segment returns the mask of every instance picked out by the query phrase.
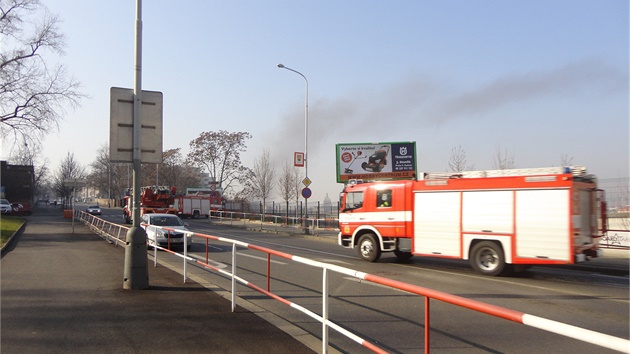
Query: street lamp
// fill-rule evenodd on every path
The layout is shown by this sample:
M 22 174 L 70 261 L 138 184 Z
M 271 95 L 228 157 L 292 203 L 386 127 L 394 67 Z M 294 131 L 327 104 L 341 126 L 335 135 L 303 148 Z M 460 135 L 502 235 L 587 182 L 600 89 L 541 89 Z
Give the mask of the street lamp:
M 278 64 L 277 67 L 279 68 L 288 70 L 300 75 L 304 78 L 306 84 L 305 103 L 305 145 L 304 156 L 305 176 L 305 180 L 308 180 L 308 81 L 306 77 L 301 73 L 282 64 Z M 305 199 L 305 233 L 308 233 L 308 205 L 307 203 L 308 199 L 306 196 Z

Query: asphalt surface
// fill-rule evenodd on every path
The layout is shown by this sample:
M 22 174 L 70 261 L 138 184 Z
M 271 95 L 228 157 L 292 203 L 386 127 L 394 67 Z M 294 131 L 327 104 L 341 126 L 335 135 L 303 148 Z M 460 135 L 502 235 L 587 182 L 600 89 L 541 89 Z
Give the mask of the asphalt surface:
M 3 252 L 1 263 L 1 335 L 0 350 L 3 354 L 20 353 L 273 353 L 308 353 L 321 347 L 321 342 L 309 335 L 298 341 L 299 334 L 289 334 L 291 326 L 283 329 L 263 318 L 271 315 L 238 306 L 232 313 L 230 301 L 199 284 L 189 280 L 184 284 L 181 275 L 160 265 L 148 267 L 150 288 L 145 290 L 123 290 L 124 249 L 109 244 L 80 223 L 75 222 L 74 235 L 70 219 L 64 219 L 59 208 L 48 213 L 39 212 L 27 218 L 27 225 L 22 234 L 18 234 Z
M 33 216 L 27 217 L 27 227 L 3 249 L 1 262 L 0 353 L 197 353 L 296 353 L 317 352 L 321 350 L 320 340 L 270 313 L 240 300 L 235 312 L 231 312 L 231 305 L 222 289 L 213 288 L 212 284 L 199 284 L 189 279 L 185 284 L 180 274 L 163 266 L 148 266 L 150 288 L 146 290 L 123 290 L 124 249 L 107 243 L 79 222 L 75 222 L 73 235 L 71 219 L 64 219 L 60 208 L 37 209 Z M 628 250 L 616 250 L 604 249 L 604 257 L 587 263 L 586 267 L 609 268 L 628 274 L 629 263 Z M 277 226 L 262 225 L 240 225 L 258 231 L 283 233 Z M 335 243 L 337 235 L 332 229 L 313 236 Z

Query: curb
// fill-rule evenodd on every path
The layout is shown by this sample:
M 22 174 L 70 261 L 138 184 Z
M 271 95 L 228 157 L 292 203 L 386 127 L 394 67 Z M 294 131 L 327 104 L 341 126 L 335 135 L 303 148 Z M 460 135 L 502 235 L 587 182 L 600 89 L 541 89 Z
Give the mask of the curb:
M 11 235 L 7 241 L 2 247 L 0 251 L 1 255 L 4 256 L 5 251 L 12 243 L 15 238 L 23 233 L 25 229 L 27 224 L 27 220 L 24 220 L 24 221 L 18 230 Z

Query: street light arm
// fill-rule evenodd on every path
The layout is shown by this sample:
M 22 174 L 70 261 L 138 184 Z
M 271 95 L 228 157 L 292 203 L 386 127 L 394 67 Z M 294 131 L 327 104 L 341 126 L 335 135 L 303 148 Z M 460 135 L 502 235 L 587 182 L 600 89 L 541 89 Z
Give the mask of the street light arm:
M 277 64 L 277 67 L 280 68 L 288 70 L 296 73 L 303 77 L 305 79 L 307 87 L 308 87 L 308 81 L 306 77 L 301 73 L 298 71 L 285 66 L 282 64 Z

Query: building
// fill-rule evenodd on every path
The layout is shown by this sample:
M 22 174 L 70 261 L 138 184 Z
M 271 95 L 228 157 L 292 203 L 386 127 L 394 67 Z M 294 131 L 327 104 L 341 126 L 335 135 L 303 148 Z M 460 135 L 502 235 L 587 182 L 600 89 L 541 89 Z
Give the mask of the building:
M 8 161 L 1 161 L 0 178 L 1 187 L 0 190 L 2 198 L 9 200 L 11 202 L 28 202 L 33 203 L 34 199 L 34 192 L 35 182 L 34 167 L 31 165 L 11 165 L 6 162 Z

